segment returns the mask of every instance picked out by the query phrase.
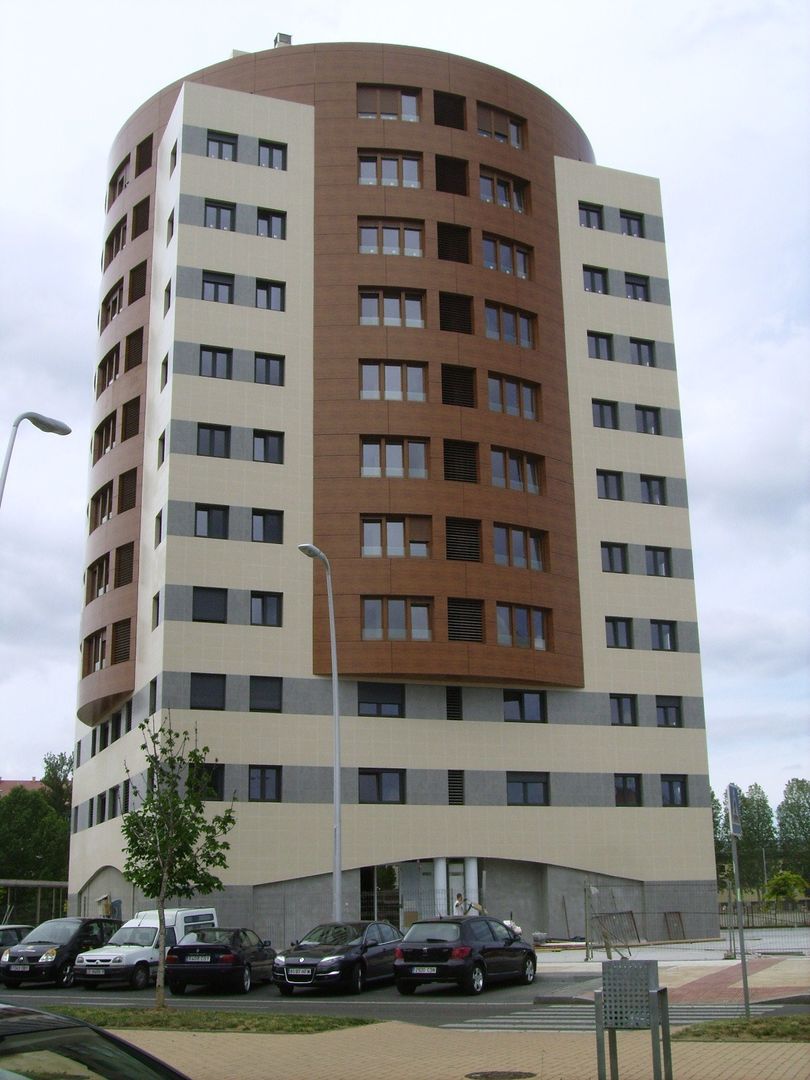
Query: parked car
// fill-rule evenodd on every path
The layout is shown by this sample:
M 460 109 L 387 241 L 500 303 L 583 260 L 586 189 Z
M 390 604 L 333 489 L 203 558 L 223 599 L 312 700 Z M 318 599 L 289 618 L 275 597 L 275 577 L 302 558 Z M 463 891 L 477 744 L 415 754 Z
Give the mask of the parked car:
M 501 922 L 488 916 L 466 916 L 455 918 L 425 919 L 411 925 L 397 949 L 394 967 L 397 990 L 402 994 L 412 994 L 420 984 L 435 982 L 455 982 L 468 994 L 480 994 L 489 982 L 511 979 L 531 985 L 535 977 L 536 957 L 533 947 Z
M 158 911 L 140 911 L 116 932 L 105 946 L 78 954 L 75 964 L 75 982 L 85 986 L 124 983 L 138 990 L 146 988 L 156 975 L 159 959 L 158 936 Z M 173 908 L 165 910 L 166 948 L 173 946 L 186 934 L 199 927 L 217 926 L 217 915 L 214 908 Z
M 91 918 L 67 917 L 47 920 L 28 933 L 20 942 L 5 949 L 0 956 L 0 980 L 9 988 L 17 988 L 24 982 L 49 982 L 66 988 L 73 984 L 75 959 L 80 952 L 104 945 L 121 925 L 121 921 L 109 918 Z
M 50 1077 L 104 1077 L 119 1080 L 189 1080 L 186 1076 L 155 1057 L 104 1031 L 81 1021 L 23 1007 L 0 1005 L 0 1076 L 14 1079 Z
M 0 924 L 0 947 L 4 947 L 16 944 L 34 928 L 30 925 L 18 924 Z
M 294 993 L 296 986 L 319 986 L 338 985 L 357 993 L 361 993 L 368 983 L 393 978 L 394 953 L 397 945 L 402 939 L 402 932 L 386 921 L 359 921 L 321 924 L 290 945 L 284 953 L 276 957 L 273 967 L 273 979 L 282 995 L 288 996 Z
M 184 936 L 180 943 L 169 950 L 166 959 L 166 978 L 170 992 L 176 995 L 184 993 L 189 984 L 197 984 L 228 987 L 242 993 L 248 993 L 254 981 L 272 981 L 272 964 L 276 954 L 269 941 L 262 941 L 254 931 L 244 928 L 228 928 L 216 927 L 196 930 Z

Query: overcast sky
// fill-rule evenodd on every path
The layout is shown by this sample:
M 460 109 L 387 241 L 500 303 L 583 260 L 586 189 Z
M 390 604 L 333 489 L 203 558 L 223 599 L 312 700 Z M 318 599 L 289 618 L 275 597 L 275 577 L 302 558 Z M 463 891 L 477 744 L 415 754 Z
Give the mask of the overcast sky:
M 30 0 L 5 7 L 0 84 L 2 163 L 0 170 L 0 371 L 0 453 L 15 416 L 30 409 L 64 419 L 74 430 L 66 439 L 21 426 L 0 515 L 0 777 L 25 779 L 40 774 L 43 755 L 73 748 L 92 392 L 108 149 L 119 128 L 144 99 L 181 76 L 244 51 L 270 49 L 276 32 L 292 33 L 294 44 L 334 41 L 382 41 L 455 52 L 512 72 L 551 93 L 585 128 L 599 164 L 660 177 L 663 195 L 692 519 L 712 785 L 761 783 L 775 808 L 790 777 L 810 777 L 808 705 L 810 514 L 810 333 L 808 329 L 810 22 L 806 0 L 565 0 L 513 0 L 504 7 L 474 0 L 371 5 L 367 0 L 313 1 L 277 8 L 256 0 L 142 0 L 127 9 L 96 0 Z

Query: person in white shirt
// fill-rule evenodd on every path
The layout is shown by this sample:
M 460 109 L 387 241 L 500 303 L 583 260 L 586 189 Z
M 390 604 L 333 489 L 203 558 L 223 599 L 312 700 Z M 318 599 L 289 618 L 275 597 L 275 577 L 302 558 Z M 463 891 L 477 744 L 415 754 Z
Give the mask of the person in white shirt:
M 453 908 L 453 914 L 456 916 L 464 915 L 469 908 L 465 903 L 462 894 L 458 892 Z

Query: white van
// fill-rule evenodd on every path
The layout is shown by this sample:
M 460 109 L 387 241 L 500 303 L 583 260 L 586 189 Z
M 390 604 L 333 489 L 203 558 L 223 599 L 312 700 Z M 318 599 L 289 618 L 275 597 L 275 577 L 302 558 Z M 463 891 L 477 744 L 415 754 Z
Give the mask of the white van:
M 133 989 L 144 989 L 155 979 L 159 959 L 158 942 L 158 910 L 139 911 L 116 931 L 105 946 L 81 953 L 75 958 L 75 982 L 87 986 L 98 983 L 128 983 Z M 165 910 L 166 936 L 166 949 L 177 943 L 187 934 L 200 927 L 214 927 L 218 925 L 216 910 L 212 908 L 174 908 Z

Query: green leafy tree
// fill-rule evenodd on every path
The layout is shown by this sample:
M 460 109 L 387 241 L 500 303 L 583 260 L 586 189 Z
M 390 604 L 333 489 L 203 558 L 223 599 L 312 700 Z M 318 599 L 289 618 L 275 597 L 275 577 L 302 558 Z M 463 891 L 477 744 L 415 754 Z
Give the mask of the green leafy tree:
M 205 894 L 222 889 L 222 883 L 213 871 L 226 868 L 229 845 L 223 838 L 236 824 L 232 804 L 221 815 L 206 814 L 206 798 L 210 793 L 210 768 L 205 760 L 210 748 L 191 746 L 188 732 L 174 731 L 168 714 L 162 725 L 148 719 L 140 725 L 143 741 L 140 747 L 145 756 L 146 770 L 140 778 L 133 778 L 127 768 L 135 808 L 122 817 L 122 830 L 126 846 L 124 876 L 157 904 L 159 926 L 159 961 L 156 992 L 156 1007 L 165 1007 L 165 909 L 168 898 L 190 898 L 199 893 Z
M 803 897 L 808 888 L 808 882 L 800 875 L 788 870 L 781 870 L 772 876 L 766 885 L 765 896 L 766 900 L 797 901 Z
M 41 790 L 30 790 L 19 786 L 11 789 L 0 801 L 0 878 L 63 881 L 67 880 L 69 836 L 68 820 L 57 813 L 50 805 Z
M 71 810 L 72 792 L 73 758 L 71 753 L 46 754 L 43 760 L 43 768 L 42 782 L 45 786 L 43 793 L 47 801 L 58 814 L 69 821 Z
M 713 824 L 714 847 L 717 877 L 719 883 L 724 884 L 731 876 L 731 853 L 727 814 L 725 808 L 718 799 L 713 790 L 711 790 L 711 801 Z
M 806 779 L 792 778 L 785 787 L 782 801 L 777 808 L 776 816 L 778 825 L 779 845 L 783 868 L 799 874 L 806 880 L 810 880 L 810 782 Z
M 767 876 L 766 867 L 775 865 L 778 850 L 774 822 L 774 815 L 765 792 L 759 784 L 752 784 L 741 797 L 741 815 L 742 836 L 738 842 L 738 850 L 741 884 L 743 888 L 761 890 L 764 886 Z

